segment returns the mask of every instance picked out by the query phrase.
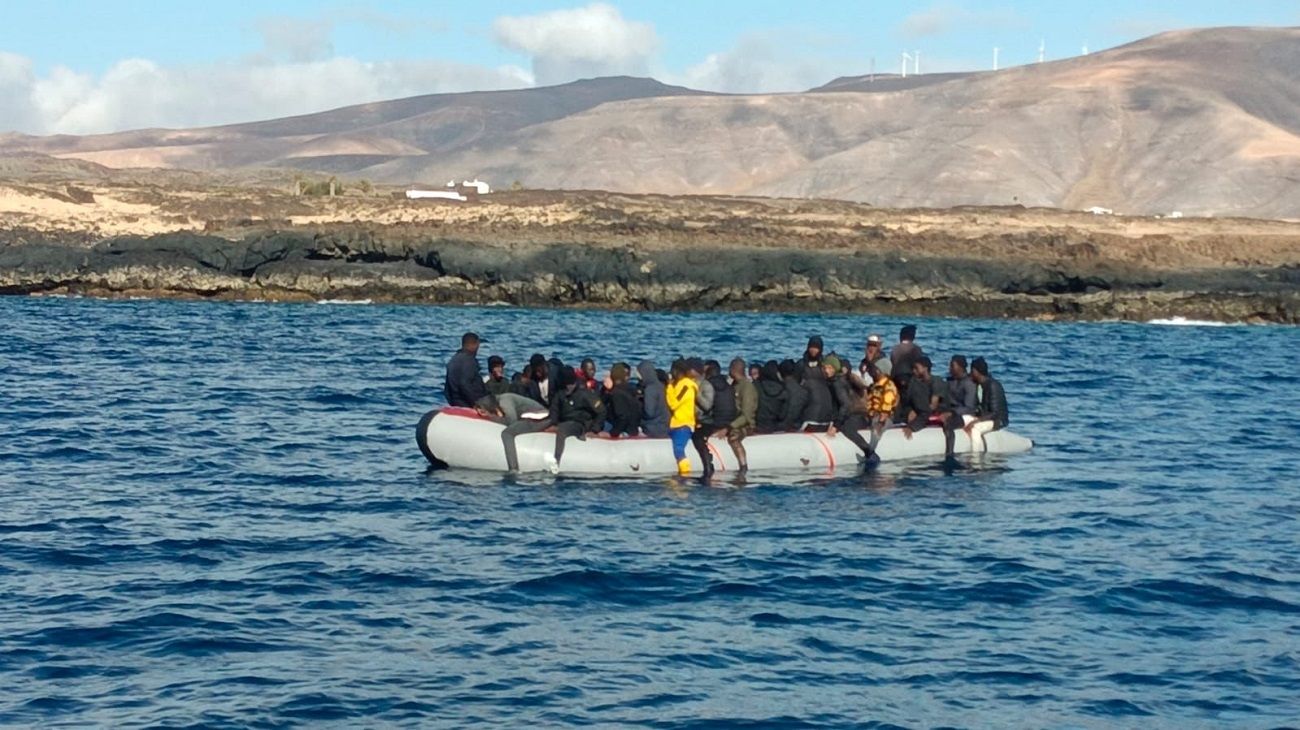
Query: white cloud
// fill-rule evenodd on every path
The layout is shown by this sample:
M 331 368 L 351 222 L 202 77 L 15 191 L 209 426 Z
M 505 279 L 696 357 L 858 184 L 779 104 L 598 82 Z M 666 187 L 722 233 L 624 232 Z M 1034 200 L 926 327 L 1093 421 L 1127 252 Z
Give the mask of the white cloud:
M 613 5 L 599 3 L 531 15 L 498 18 L 492 27 L 494 40 L 502 47 L 529 55 L 532 71 L 513 66 L 492 67 L 438 60 L 370 61 L 336 55 L 332 38 L 334 27 L 356 23 L 389 32 L 432 33 L 445 28 L 437 21 L 386 15 L 359 4 L 339 6 L 311 17 L 266 17 L 249 26 L 262 37 L 262 49 L 249 56 L 202 64 L 166 65 L 146 59 L 123 59 L 101 74 L 88 74 L 61 67 L 38 73 L 29 58 L 0 52 L 0 132 L 89 134 L 148 127 L 196 127 L 259 120 L 309 113 L 349 105 L 424 94 L 521 87 L 568 82 L 580 78 L 621 74 L 658 76 L 664 80 L 706 90 L 746 93 L 805 90 L 822 84 L 836 76 L 861 70 L 861 59 L 837 59 L 827 52 L 840 41 L 784 31 L 752 34 L 684 71 L 667 74 L 660 63 L 658 37 L 652 24 L 628 20 Z
M 594 3 L 583 7 L 553 11 L 527 16 L 510 16 L 498 18 L 493 25 L 494 36 L 501 45 L 531 56 L 534 77 L 538 84 L 546 85 L 567 82 L 578 78 L 615 75 L 648 75 L 660 42 L 652 24 L 626 20 L 617 8 L 604 3 Z
M 0 131 L 13 130 L 36 134 L 90 134 L 146 127 L 196 127 L 257 120 L 309 113 L 342 106 L 425 94 L 531 86 L 531 73 L 511 65 L 496 68 L 436 60 L 370 62 L 334 55 L 331 35 L 336 22 L 395 23 L 397 18 L 356 11 L 341 11 L 335 16 L 318 18 L 265 17 L 253 26 L 263 39 L 262 51 L 245 58 L 198 65 L 164 66 L 146 59 L 124 59 L 98 77 L 58 67 L 39 77 L 29 59 L 0 51 Z
M 306 113 L 353 104 L 432 93 L 529 86 L 532 80 L 524 70 L 510 67 L 490 68 L 436 61 L 367 62 L 345 57 L 296 62 L 267 62 L 252 60 L 169 68 L 141 58 L 121 61 L 99 78 L 56 68 L 43 78 L 33 75 L 29 60 L 10 54 L 0 54 L 0 94 L 7 100 L 0 108 L 0 129 L 42 134 L 60 133 L 83 134 L 146 127 L 191 127 L 258 120 Z
M 0 52 L 0 98 L 4 99 L 4 103 L 0 104 L 0 132 L 7 130 L 29 130 L 38 127 L 40 118 L 31 93 L 36 79 L 32 63 L 29 59 L 12 53 Z
M 744 37 L 732 48 L 724 52 L 712 54 L 700 63 L 690 68 L 679 78 L 672 78 L 674 82 L 693 88 L 732 93 L 752 93 L 802 91 L 822 85 L 839 75 L 834 59 L 817 56 L 814 50 L 824 44 L 785 35 L 763 34 L 752 34 Z

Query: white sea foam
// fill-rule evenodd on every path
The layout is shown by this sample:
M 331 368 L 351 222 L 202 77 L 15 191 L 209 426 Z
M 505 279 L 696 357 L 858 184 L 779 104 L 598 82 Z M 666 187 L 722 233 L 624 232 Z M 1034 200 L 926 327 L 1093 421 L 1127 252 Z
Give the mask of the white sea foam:
M 1154 319 L 1146 322 L 1151 325 L 1174 326 L 1224 327 L 1229 326 L 1233 326 L 1234 323 L 1230 323 L 1215 321 L 1189 319 L 1181 316 L 1164 319 Z
M 373 304 L 373 301 L 369 299 L 355 300 L 331 299 L 324 300 L 319 300 L 315 303 L 323 305 L 368 305 Z

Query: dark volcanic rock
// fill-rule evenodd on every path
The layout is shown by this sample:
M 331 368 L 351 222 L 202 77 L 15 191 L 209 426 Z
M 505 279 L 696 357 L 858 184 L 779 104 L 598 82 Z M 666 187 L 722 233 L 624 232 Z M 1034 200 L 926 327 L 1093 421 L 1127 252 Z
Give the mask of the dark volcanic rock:
M 319 232 L 265 231 L 237 241 L 194 233 L 108 239 L 88 248 L 32 239 L 0 246 L 0 293 L 69 292 L 108 296 L 173 296 L 287 300 L 346 298 L 439 303 L 507 303 L 531 306 L 583 306 L 655 309 L 757 309 L 827 311 L 869 311 L 939 315 L 1089 319 L 1112 318 L 1145 319 L 1168 316 L 1295 323 L 1300 320 L 1300 270 L 1295 268 L 1170 271 L 1050 266 L 1037 263 L 964 258 L 903 257 L 897 254 L 770 248 L 667 248 L 573 244 L 493 244 L 413 236 L 385 237 L 363 228 Z

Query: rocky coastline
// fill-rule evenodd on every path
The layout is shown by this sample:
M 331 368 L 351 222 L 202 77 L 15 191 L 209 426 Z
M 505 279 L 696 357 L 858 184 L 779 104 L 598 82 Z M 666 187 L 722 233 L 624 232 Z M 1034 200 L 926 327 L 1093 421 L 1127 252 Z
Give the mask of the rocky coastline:
M 1058 257 L 965 255 L 961 251 L 976 248 L 963 242 L 946 255 L 921 245 L 919 254 L 902 246 L 812 247 L 774 242 L 715 241 L 681 232 L 687 244 L 630 230 L 598 241 L 492 232 L 480 236 L 430 231 L 424 226 L 334 225 L 240 230 L 237 235 L 181 231 L 147 236 L 121 235 L 94 240 L 96 236 L 20 229 L 0 230 L 0 294 L 284 301 L 353 299 L 388 303 L 469 304 L 662 310 L 826 311 L 939 316 L 1079 320 L 1146 320 L 1174 317 L 1219 321 L 1300 324 L 1300 265 L 1209 267 L 1146 266 L 1070 249 L 1082 245 L 1046 231 L 1039 242 L 1070 253 Z

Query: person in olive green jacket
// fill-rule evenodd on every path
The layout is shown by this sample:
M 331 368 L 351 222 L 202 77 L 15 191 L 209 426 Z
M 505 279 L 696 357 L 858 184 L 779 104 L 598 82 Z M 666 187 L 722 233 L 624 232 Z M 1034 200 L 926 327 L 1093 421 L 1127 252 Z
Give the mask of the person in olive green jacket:
M 744 438 L 753 433 L 757 425 L 758 393 L 756 386 L 748 379 L 746 362 L 740 358 L 736 358 L 730 363 L 729 373 L 732 381 L 737 415 L 728 425 L 727 440 L 737 458 L 740 473 L 744 473 L 748 470 L 747 455 L 743 443 Z

